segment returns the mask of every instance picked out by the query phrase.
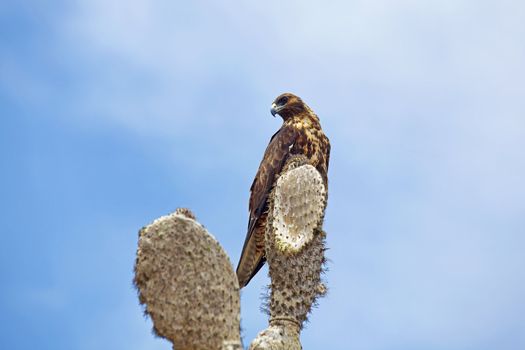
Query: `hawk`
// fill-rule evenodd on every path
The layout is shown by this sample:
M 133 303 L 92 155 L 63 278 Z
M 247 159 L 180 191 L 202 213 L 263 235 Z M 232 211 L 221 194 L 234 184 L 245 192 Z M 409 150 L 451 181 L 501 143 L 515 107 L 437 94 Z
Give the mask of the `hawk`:
M 282 117 L 283 123 L 280 129 L 271 137 L 250 190 L 248 229 L 240 259 L 236 270 L 240 288 L 246 286 L 253 277 L 266 262 L 264 237 L 267 221 L 268 201 L 270 193 L 282 170 L 288 158 L 294 155 L 305 155 L 309 163 L 317 169 L 321 175 L 326 189 L 328 184 L 327 174 L 328 170 L 330 150 L 330 142 L 322 130 L 318 117 L 299 97 L 289 93 L 284 93 L 277 97 L 271 106 L 271 114 L 275 117 L 276 113 Z

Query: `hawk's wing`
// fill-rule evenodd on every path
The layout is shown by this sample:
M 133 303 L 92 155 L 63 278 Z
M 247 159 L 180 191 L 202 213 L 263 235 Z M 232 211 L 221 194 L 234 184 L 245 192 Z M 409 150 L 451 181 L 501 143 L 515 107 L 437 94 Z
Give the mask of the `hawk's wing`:
M 247 234 L 237 269 L 237 273 L 240 287 L 243 288 L 264 264 L 264 235 L 266 223 L 266 214 L 268 203 L 268 197 L 274 184 L 277 175 L 279 175 L 289 155 L 295 141 L 298 133 L 296 129 L 290 126 L 284 125 L 277 133 L 273 135 L 265 152 L 257 173 L 250 189 L 251 194 L 249 204 L 249 218 Z

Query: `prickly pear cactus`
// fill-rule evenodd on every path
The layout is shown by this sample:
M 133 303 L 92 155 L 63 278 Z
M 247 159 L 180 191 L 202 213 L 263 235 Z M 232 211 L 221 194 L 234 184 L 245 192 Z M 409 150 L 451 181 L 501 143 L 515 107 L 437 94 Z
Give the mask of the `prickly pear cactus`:
M 198 350 L 202 349 L 239 350 L 243 348 L 240 338 L 240 321 L 239 284 L 228 257 L 214 237 L 200 224 L 188 209 L 178 209 L 175 213 L 159 218 L 139 232 L 134 282 L 137 288 L 140 303 L 145 306 L 145 313 L 151 317 L 156 334 L 171 341 L 175 350 Z M 271 194 L 265 237 L 265 250 L 271 281 L 268 307 L 270 316 L 269 327 L 260 333 L 250 345 L 251 350 L 298 350 L 302 348 L 299 337 L 304 322 L 317 298 L 325 294 L 326 288 L 321 282 L 321 274 L 323 270 L 325 245 L 325 234 L 322 229 L 327 193 L 320 175 L 304 156 L 294 156 L 288 161 Z
M 240 339 L 240 321 L 239 284 L 228 257 L 217 241 L 195 220 L 195 216 L 187 209 L 178 209 L 175 213 L 159 218 L 139 232 L 139 241 L 136 260 L 134 282 L 137 288 L 140 302 L 145 306 L 145 313 L 152 318 L 155 334 L 171 341 L 174 349 L 204 349 L 238 350 L 243 348 Z
M 299 337 L 303 324 L 317 298 L 326 293 L 326 286 L 320 281 L 325 259 L 325 233 L 321 230 L 326 204 L 326 190 L 319 172 L 312 166 L 308 164 L 306 158 L 298 156 L 288 161 L 284 171 L 278 180 L 270 196 L 270 205 L 265 237 L 265 250 L 271 280 L 269 304 L 270 322 L 269 328 L 261 332 L 250 345 L 250 350 L 301 349 Z

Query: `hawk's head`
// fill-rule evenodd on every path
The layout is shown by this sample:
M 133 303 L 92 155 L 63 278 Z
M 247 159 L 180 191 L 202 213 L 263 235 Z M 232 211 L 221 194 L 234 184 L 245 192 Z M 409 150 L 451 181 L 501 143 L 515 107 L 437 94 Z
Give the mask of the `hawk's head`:
M 295 115 L 302 113 L 308 110 L 308 108 L 300 98 L 290 93 L 283 93 L 276 98 L 271 107 L 271 112 L 274 117 L 278 114 L 285 120 L 289 119 Z

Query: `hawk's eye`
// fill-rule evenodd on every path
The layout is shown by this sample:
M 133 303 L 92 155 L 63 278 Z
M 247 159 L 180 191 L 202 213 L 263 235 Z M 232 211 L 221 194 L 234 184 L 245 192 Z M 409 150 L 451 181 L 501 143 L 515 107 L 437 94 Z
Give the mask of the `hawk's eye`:
M 277 105 L 281 106 L 285 105 L 288 101 L 288 97 L 284 96 L 282 97 L 277 101 Z

